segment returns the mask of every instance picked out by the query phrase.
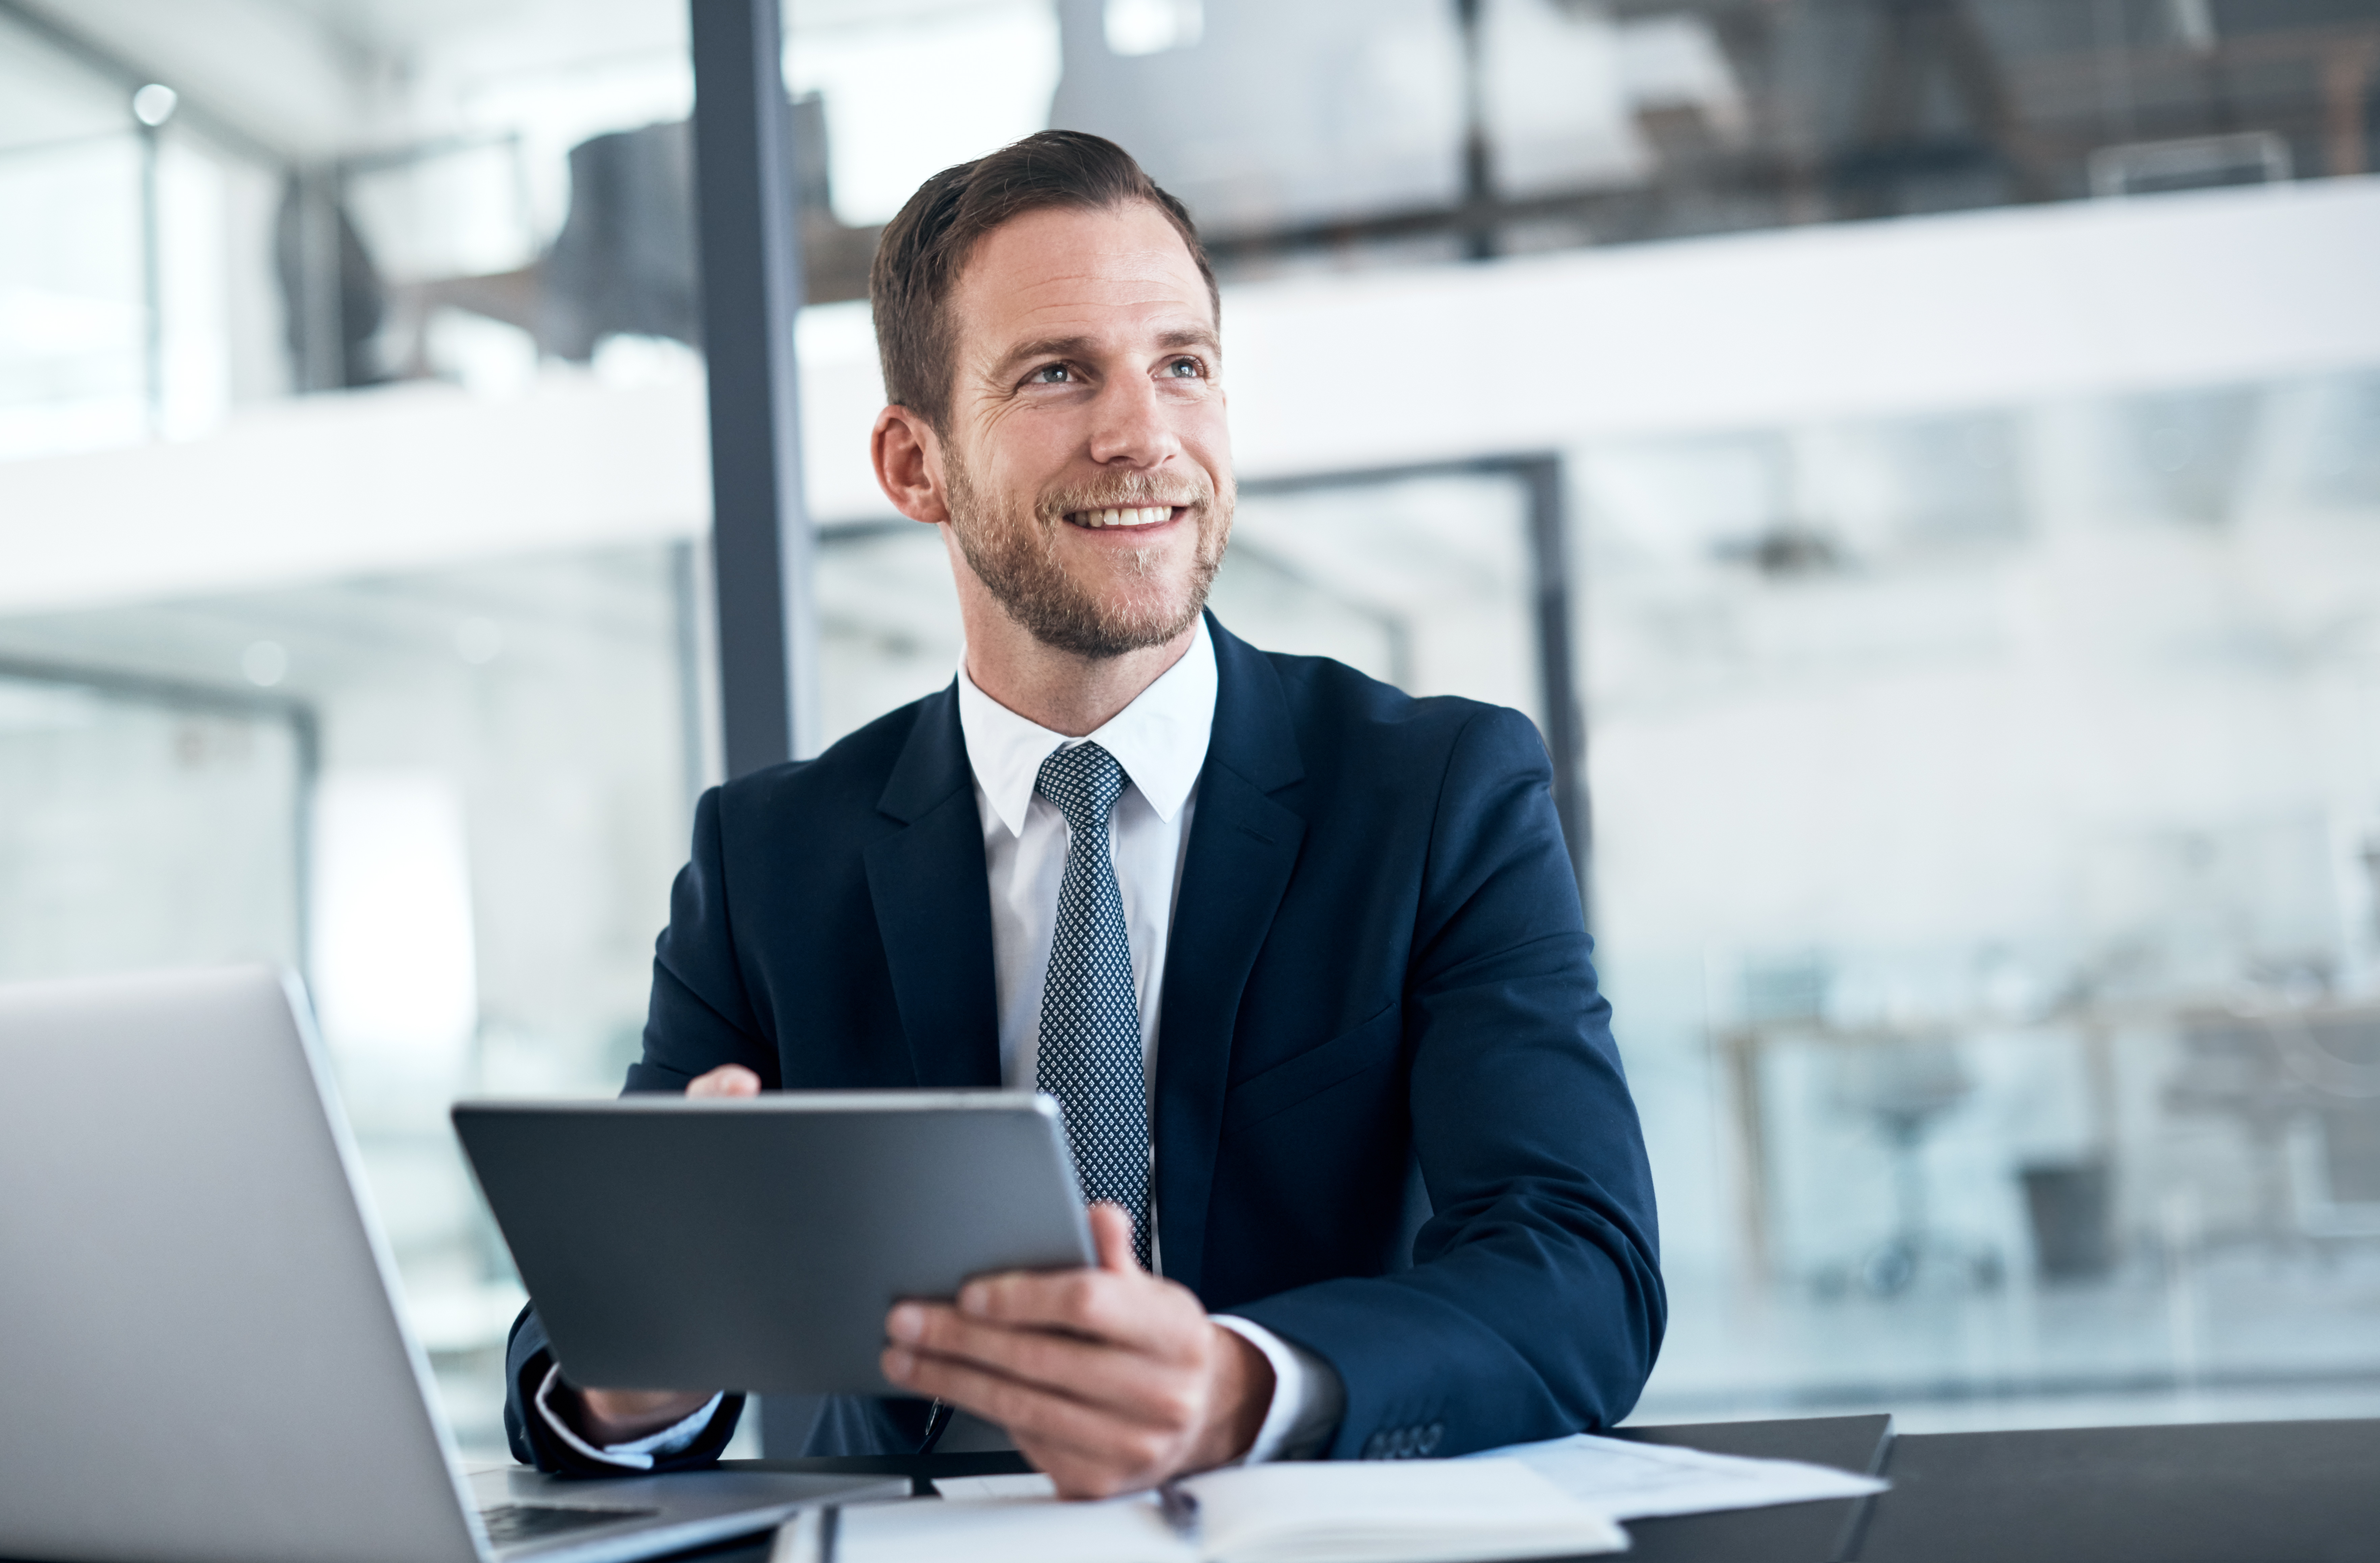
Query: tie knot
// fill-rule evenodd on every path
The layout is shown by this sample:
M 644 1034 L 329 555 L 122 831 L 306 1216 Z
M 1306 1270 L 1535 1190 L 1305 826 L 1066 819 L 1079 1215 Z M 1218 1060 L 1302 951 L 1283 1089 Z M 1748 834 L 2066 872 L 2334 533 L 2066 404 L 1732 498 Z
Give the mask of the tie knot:
M 1104 827 L 1125 783 L 1124 771 L 1113 757 L 1098 745 L 1088 743 L 1058 749 L 1046 757 L 1038 773 L 1036 790 L 1058 807 L 1075 834 Z

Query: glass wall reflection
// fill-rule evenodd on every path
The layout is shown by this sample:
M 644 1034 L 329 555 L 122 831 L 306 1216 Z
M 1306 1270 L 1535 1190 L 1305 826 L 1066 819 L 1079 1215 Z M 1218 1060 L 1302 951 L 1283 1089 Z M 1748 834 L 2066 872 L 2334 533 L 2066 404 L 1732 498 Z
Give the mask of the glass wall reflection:
M 2374 878 L 2380 760 L 2368 737 L 2380 675 L 2380 493 L 2371 464 L 2380 380 L 2356 375 L 1588 447 L 1577 452 L 1604 958 L 1656 1143 L 1679 1325 L 1646 1403 L 1660 1412 L 1949 1400 L 1980 1419 L 2034 1397 L 2029 1415 L 2085 1420 L 2128 1397 L 2176 1395 L 2244 1414 L 2313 1391 L 2366 1395 L 2380 1368 L 2380 931 Z
M 0 965 L 11 978 L 261 959 L 304 972 L 370 1185 L 460 1437 L 474 1451 L 500 1448 L 501 1343 L 521 1294 L 446 1126 L 449 1103 L 468 1094 L 612 1094 L 639 1048 L 652 949 L 713 740 L 703 724 L 692 544 L 665 544 L 492 562 L 434 572 L 0 619 Z

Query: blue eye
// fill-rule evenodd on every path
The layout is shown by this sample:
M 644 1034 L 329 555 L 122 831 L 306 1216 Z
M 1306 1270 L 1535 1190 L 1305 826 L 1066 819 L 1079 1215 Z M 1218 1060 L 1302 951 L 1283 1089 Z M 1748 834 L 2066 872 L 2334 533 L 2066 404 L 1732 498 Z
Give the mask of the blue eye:
M 1030 382 L 1050 384 L 1069 382 L 1072 379 L 1071 371 L 1062 364 L 1052 364 L 1038 369 L 1028 378 Z
M 1185 357 L 1174 360 L 1168 366 L 1169 371 L 1179 377 L 1189 378 L 1196 378 L 1203 375 L 1203 367 L 1196 359 Z

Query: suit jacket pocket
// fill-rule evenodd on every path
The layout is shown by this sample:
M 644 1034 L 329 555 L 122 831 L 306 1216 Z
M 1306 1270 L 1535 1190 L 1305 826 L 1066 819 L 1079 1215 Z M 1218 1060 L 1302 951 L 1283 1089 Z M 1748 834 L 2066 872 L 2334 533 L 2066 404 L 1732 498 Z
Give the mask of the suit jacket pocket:
M 1394 1060 L 1401 1031 L 1402 1007 L 1394 1000 L 1378 1013 L 1351 1029 L 1243 1080 L 1229 1089 L 1221 1131 L 1227 1136 L 1266 1121 L 1362 1073 Z

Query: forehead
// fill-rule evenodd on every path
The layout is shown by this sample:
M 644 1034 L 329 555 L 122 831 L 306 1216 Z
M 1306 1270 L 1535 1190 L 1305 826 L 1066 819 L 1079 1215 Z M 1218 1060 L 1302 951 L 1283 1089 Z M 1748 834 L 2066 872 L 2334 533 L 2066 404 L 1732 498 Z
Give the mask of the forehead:
M 1180 235 L 1162 213 L 1145 201 L 1112 210 L 1041 209 L 1013 219 L 983 236 L 970 256 L 952 297 L 957 345 L 962 361 L 994 358 L 1025 342 L 1084 337 L 1121 343 L 1144 334 L 1216 324 L 1208 287 Z

